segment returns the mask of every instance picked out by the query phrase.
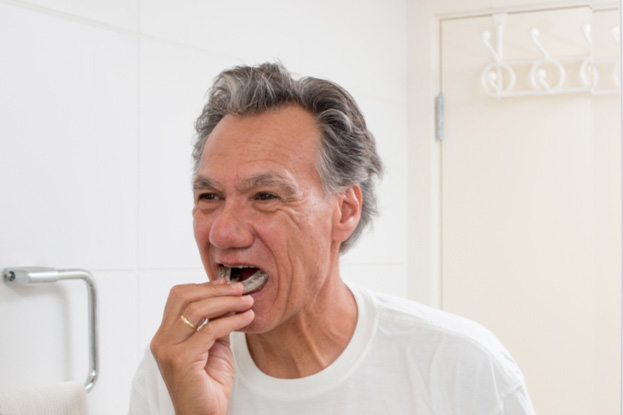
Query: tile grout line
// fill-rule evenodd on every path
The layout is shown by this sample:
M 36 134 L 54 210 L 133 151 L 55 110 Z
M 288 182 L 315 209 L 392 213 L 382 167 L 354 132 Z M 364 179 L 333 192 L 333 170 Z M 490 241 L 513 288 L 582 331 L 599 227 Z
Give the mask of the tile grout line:
M 131 29 L 104 22 L 90 18 L 51 8 L 37 5 L 17 0 L 0 0 L 0 4 L 2 4 L 45 15 L 60 18 L 77 23 L 83 24 L 127 35 L 136 35 L 139 33 Z
M 140 42 L 145 40 L 162 44 L 181 49 L 186 50 L 221 59 L 229 59 L 240 60 L 235 56 L 199 47 L 193 45 L 163 37 L 142 33 L 141 20 L 141 1 L 137 0 L 137 26 L 135 30 L 89 18 L 68 12 L 29 3 L 19 0 L 0 0 L 0 5 L 3 4 L 49 16 L 60 18 L 76 23 L 94 27 L 125 35 L 137 36 Z M 397 99 L 394 97 L 384 97 L 374 93 L 361 89 L 352 90 L 370 99 L 393 105 L 405 105 L 405 101 L 403 98 Z
M 137 98 L 137 136 L 136 149 L 137 153 L 136 157 L 137 163 L 136 174 L 136 226 L 135 267 L 135 279 L 136 295 L 135 304 L 140 305 L 141 293 L 140 273 L 141 229 L 140 215 L 141 207 L 141 168 L 143 158 L 141 154 L 142 142 L 142 101 L 141 97 L 142 85 L 142 33 L 141 16 L 142 8 L 141 0 L 137 0 L 137 19 L 136 23 L 137 33 L 137 84 L 136 88 Z M 139 308 L 137 307 L 135 311 L 135 327 L 136 339 L 135 350 L 137 361 L 140 362 L 142 358 L 141 354 L 142 346 L 140 342 L 141 325 Z
M 136 40 L 137 44 L 137 53 L 136 94 L 137 110 L 136 114 L 137 118 L 136 165 L 136 216 L 136 229 L 135 264 L 137 275 L 140 270 L 140 248 L 141 244 L 140 231 L 141 192 L 141 170 L 143 158 L 141 154 L 142 146 L 142 101 L 141 97 L 142 87 L 142 54 L 141 25 L 141 0 L 137 0 L 137 19 L 136 26 L 138 31 Z

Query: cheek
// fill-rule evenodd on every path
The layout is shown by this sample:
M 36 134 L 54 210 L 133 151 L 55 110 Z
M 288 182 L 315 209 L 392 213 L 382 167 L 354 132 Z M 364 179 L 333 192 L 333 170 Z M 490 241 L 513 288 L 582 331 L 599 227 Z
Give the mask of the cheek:
M 322 204 L 323 205 L 317 206 L 304 218 L 305 222 L 303 226 L 302 225 L 303 231 L 309 242 L 314 244 L 318 248 L 327 246 L 331 244 L 334 212 L 330 205 Z
M 282 239 L 281 243 L 284 247 L 290 258 L 297 257 L 301 259 L 309 266 L 309 264 L 319 260 L 324 260 L 329 253 L 331 242 L 331 214 L 325 211 L 317 211 L 309 210 L 290 219 L 287 224 L 281 222 L 281 226 L 276 226 L 270 231 L 277 235 L 282 235 Z
M 290 212 L 287 214 L 283 214 L 276 217 L 268 217 L 256 222 L 255 226 L 259 233 L 264 236 L 262 238 L 266 245 L 282 249 L 286 252 L 290 251 L 294 248 L 299 250 L 301 246 L 307 245 L 314 240 L 313 234 L 317 231 L 316 227 L 321 224 L 317 223 L 306 213 L 297 213 L 293 214 Z

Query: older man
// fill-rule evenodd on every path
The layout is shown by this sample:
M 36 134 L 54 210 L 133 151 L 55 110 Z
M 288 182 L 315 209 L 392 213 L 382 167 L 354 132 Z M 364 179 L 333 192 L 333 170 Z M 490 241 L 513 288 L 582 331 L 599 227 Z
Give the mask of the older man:
M 383 169 L 373 139 L 355 102 L 347 92 L 333 83 L 313 78 L 294 79 L 280 64 L 265 64 L 258 67 L 237 67 L 219 75 L 197 125 L 194 182 L 194 234 L 210 283 L 174 287 L 170 293 L 162 323 L 134 380 L 130 413 L 158 415 L 225 414 L 410 414 L 519 415 L 534 413 L 520 371 L 497 339 L 475 323 L 402 299 L 374 293 L 357 286 L 345 284 L 340 277 L 339 255 L 351 246 L 375 213 L 374 184 Z

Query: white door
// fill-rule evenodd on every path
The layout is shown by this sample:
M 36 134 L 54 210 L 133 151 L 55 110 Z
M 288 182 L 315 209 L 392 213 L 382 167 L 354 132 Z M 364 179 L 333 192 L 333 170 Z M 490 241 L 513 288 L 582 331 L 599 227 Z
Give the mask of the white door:
M 619 412 L 620 386 L 620 207 L 620 108 L 618 95 L 599 94 L 616 86 L 611 76 L 615 64 L 596 59 L 616 55 L 618 47 L 608 31 L 618 23 L 618 11 L 594 13 L 586 6 L 559 10 L 510 14 L 496 17 L 496 22 L 504 21 L 502 41 L 498 44 L 493 16 L 445 20 L 441 24 L 441 87 L 444 98 L 444 136 L 441 145 L 441 293 L 443 309 L 473 318 L 488 327 L 503 341 L 522 369 L 538 414 L 557 415 L 615 414 Z M 550 58 L 533 71 L 536 88 L 581 88 L 582 61 L 573 59 L 555 63 L 558 58 L 592 55 L 601 77 L 595 92 L 532 92 L 530 60 Z M 513 69 L 515 86 L 501 98 L 494 97 L 496 80 L 501 80 L 502 91 L 513 81 L 509 71 L 500 65 L 482 78 L 483 71 L 496 57 L 482 40 L 484 31 L 490 31 L 490 48 Z M 592 22 L 592 48 L 581 28 Z M 537 27 L 539 47 L 530 37 Z M 482 80 L 492 82 L 487 92 Z M 563 70 L 566 78 L 558 82 Z

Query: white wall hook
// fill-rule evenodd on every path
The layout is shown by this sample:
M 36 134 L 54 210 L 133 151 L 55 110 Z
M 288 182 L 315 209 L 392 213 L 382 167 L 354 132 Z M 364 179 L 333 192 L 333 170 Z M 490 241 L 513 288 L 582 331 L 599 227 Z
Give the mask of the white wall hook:
M 480 82 L 485 93 L 496 98 L 525 96 L 546 95 L 569 93 L 588 93 L 596 95 L 610 95 L 619 94 L 621 82 L 618 57 L 594 59 L 592 55 L 593 39 L 591 33 L 591 25 L 587 22 L 579 28 L 586 42 L 588 49 L 586 54 L 578 56 L 554 56 L 544 45 L 541 40 L 541 33 L 537 27 L 530 28 L 528 35 L 531 41 L 543 56 L 538 59 L 523 59 L 508 61 L 504 60 L 503 51 L 503 34 L 507 16 L 503 14 L 493 14 L 492 18 L 495 32 L 495 40 L 491 31 L 485 31 L 481 33 L 481 40 L 491 55 L 494 62 L 486 66 L 482 71 Z M 530 85 L 529 89 L 516 90 L 517 82 L 517 73 L 525 73 L 528 66 L 528 80 L 520 85 Z M 604 81 L 600 78 L 600 67 L 604 74 L 611 70 L 609 66 L 613 66 L 611 79 Z M 611 32 L 612 37 L 619 43 L 620 27 L 612 27 Z

